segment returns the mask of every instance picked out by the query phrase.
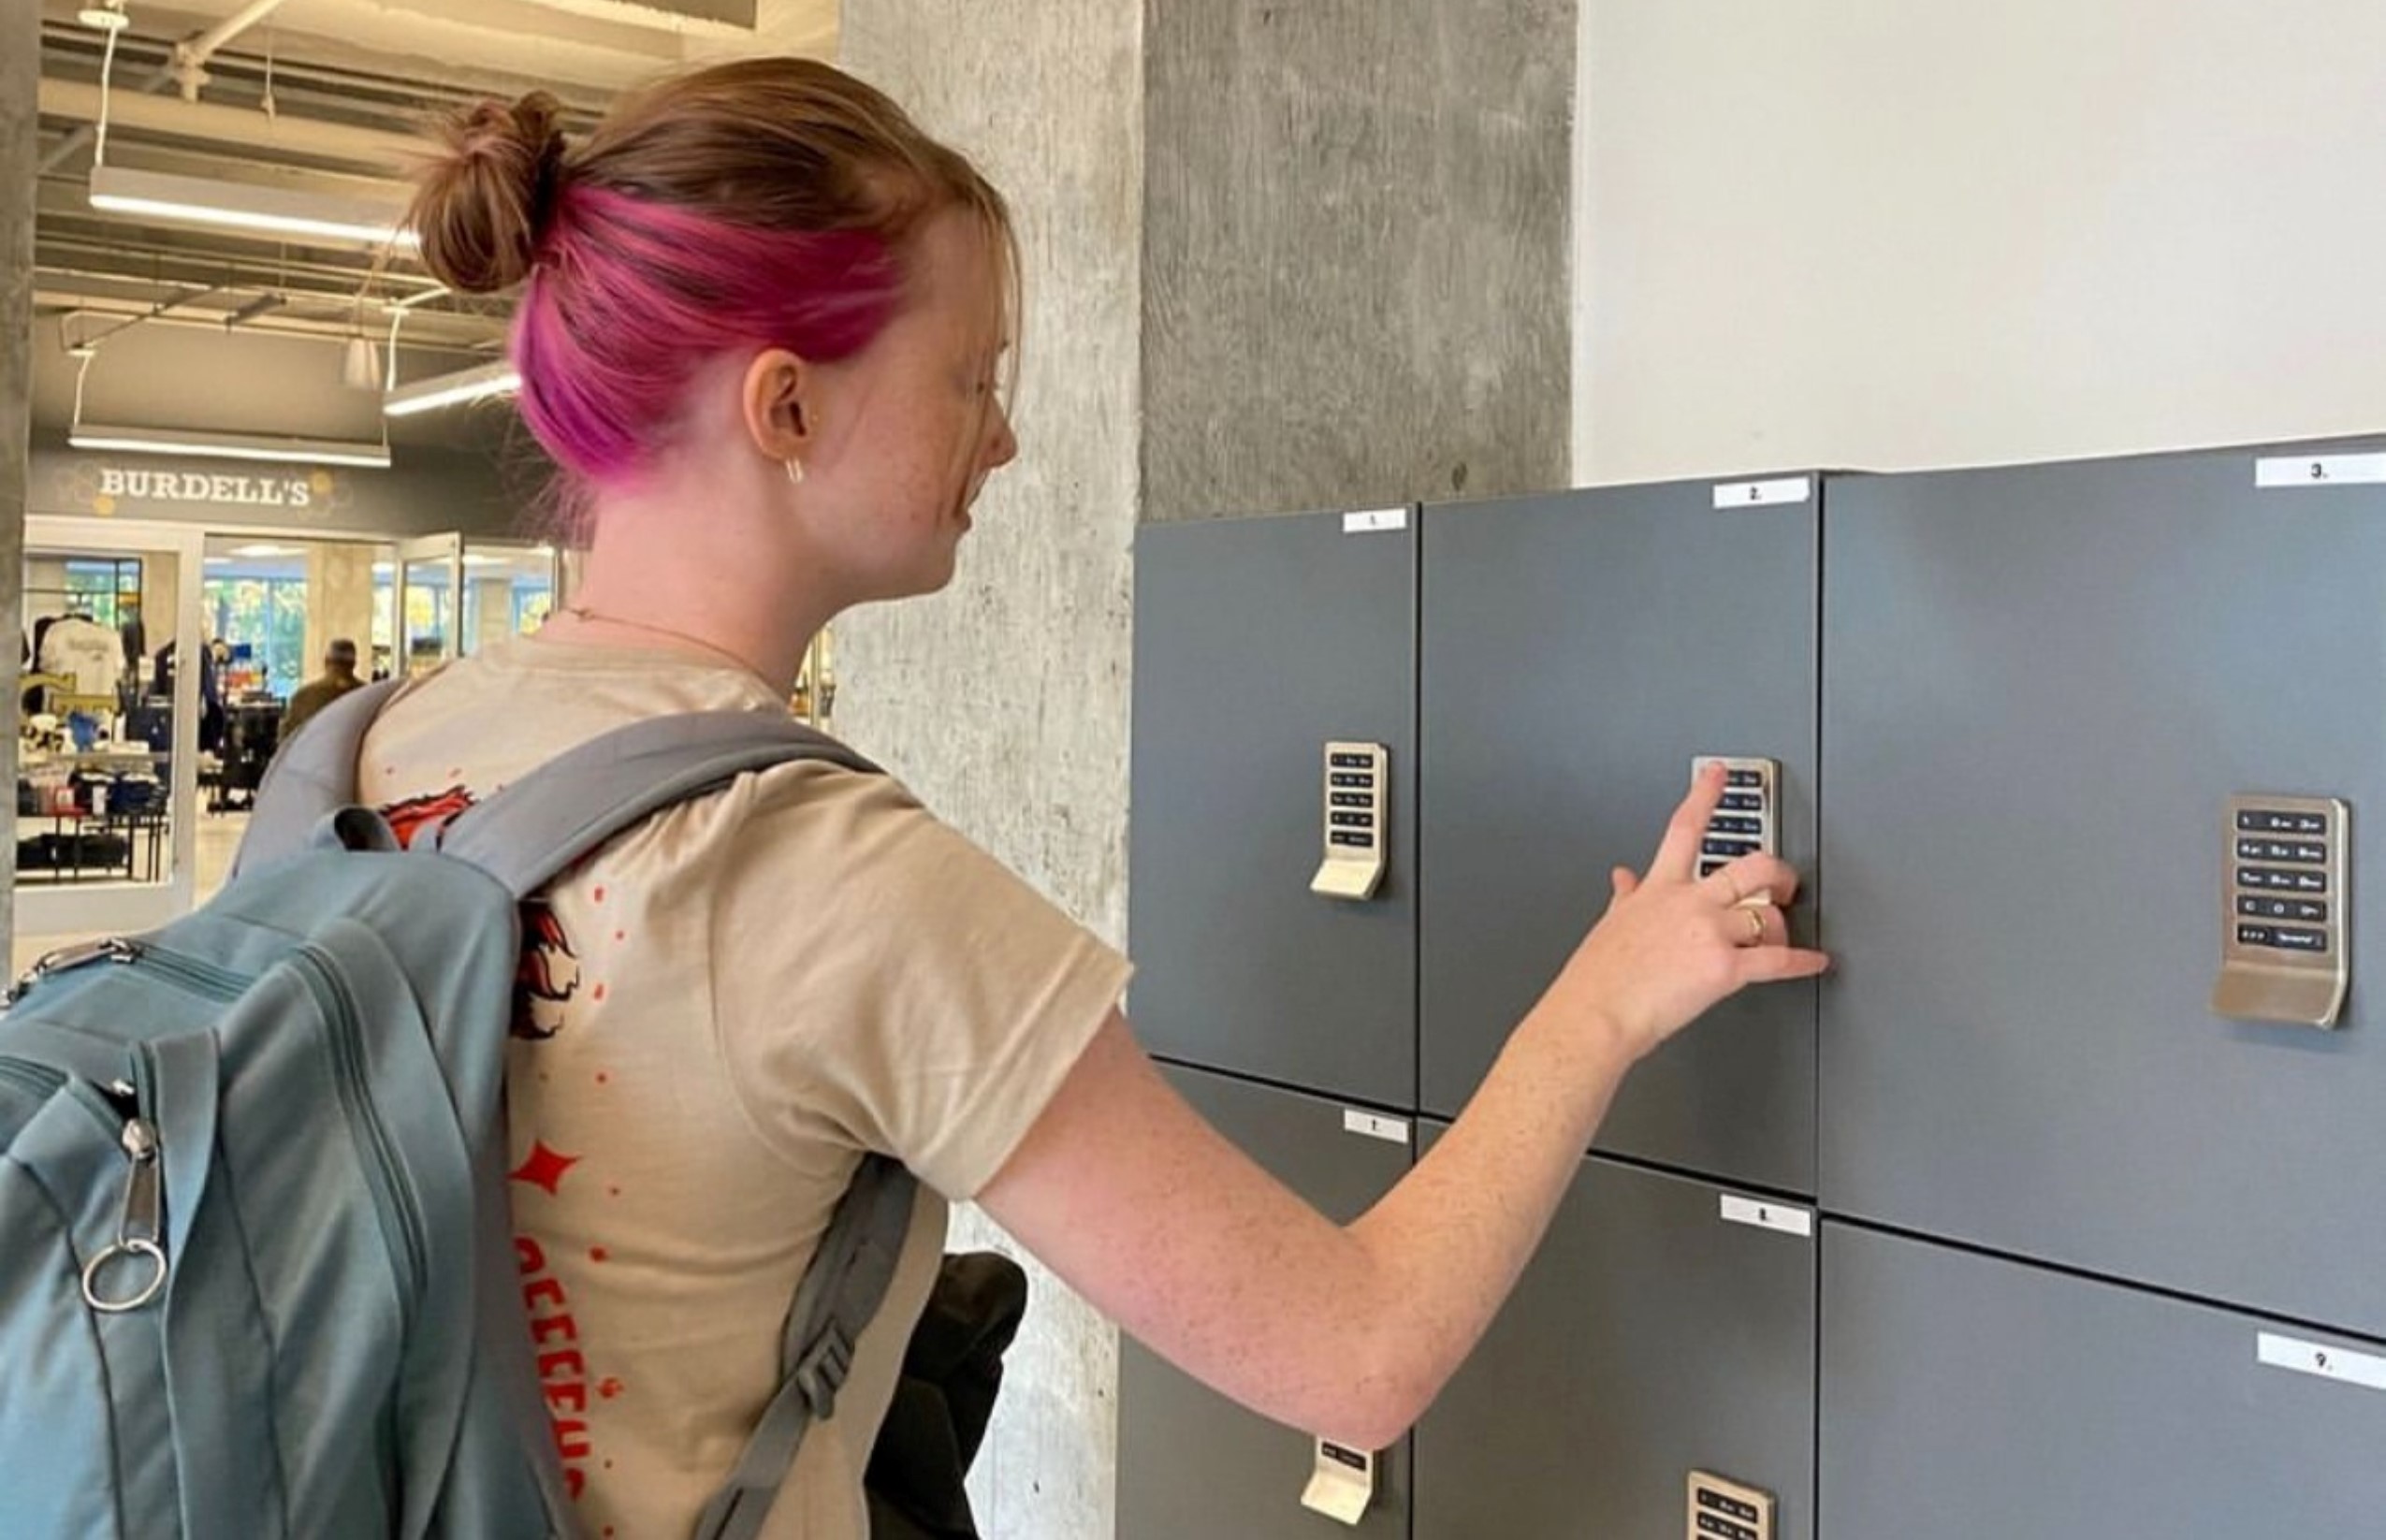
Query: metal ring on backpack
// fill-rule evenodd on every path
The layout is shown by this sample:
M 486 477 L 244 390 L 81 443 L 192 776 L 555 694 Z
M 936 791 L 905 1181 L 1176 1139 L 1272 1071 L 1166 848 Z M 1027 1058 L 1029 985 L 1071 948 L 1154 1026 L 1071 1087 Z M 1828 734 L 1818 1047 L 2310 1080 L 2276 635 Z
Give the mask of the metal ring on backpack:
M 124 1313 L 138 1309 L 154 1299 L 165 1285 L 169 1268 L 165 1252 L 153 1242 L 144 1239 L 116 1241 L 92 1257 L 81 1272 L 81 1293 L 87 1304 L 95 1311 L 108 1314 Z M 153 1266 L 153 1274 L 140 1290 L 129 1299 L 111 1300 L 101 1297 L 97 1288 L 100 1273 L 112 1260 L 125 1257 L 146 1257 Z

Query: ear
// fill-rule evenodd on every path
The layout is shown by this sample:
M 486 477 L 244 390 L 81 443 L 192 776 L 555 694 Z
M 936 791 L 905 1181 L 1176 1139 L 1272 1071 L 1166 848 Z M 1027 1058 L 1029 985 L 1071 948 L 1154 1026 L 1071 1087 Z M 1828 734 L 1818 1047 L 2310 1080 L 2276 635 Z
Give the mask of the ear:
M 813 399 L 819 387 L 819 372 L 794 353 L 776 348 L 758 353 L 750 362 L 743 378 L 739 401 L 746 429 L 758 452 L 775 461 L 807 458 L 815 442 Z

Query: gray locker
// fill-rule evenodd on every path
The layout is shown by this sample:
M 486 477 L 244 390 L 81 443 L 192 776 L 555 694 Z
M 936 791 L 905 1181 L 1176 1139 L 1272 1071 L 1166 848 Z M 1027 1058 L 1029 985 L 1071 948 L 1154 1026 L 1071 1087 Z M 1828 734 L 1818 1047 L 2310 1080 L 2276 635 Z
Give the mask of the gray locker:
M 1396 521 L 1320 515 L 1145 527 L 1138 538 L 1130 846 L 1130 940 L 1140 967 L 1128 1002 L 1141 1038 L 1159 1056 L 1405 1109 L 1415 1106 L 1414 737 L 1417 550 L 1413 519 L 1402 509 Z M 1324 747 L 1331 741 L 1374 742 L 1389 749 L 1386 876 L 1375 898 L 1359 903 L 1313 893 L 1326 831 Z
M 2386 1525 L 2386 1361 L 2376 1345 L 1834 1222 L 1825 1226 L 1820 1497 L 1824 1533 L 1835 1540 L 2098 1540 L 2117 1534 L 2178 1540 L 2293 1540 L 2377 1535 Z
M 1424 787 L 1419 948 L 1422 1106 L 1440 1116 L 1460 1112 L 1506 1039 L 1606 906 L 1612 865 L 1644 869 L 1700 755 L 1752 756 L 1780 763 L 1780 852 L 1812 879 L 1815 831 L 1818 479 L 1605 489 L 1426 511 L 1421 681 Z M 1811 1194 L 1814 1178 L 1815 990 L 1805 981 L 1742 995 L 1637 1068 L 1600 1131 L 1597 1148 L 1725 1179 Z M 1811 888 L 1792 918 L 1795 935 L 1811 932 L 1816 897 Z M 1748 487 L 1782 500 L 1750 504 Z
M 1772 1224 L 1804 1224 L 1807 1235 L 1722 1217 L 1726 1190 L 1593 1157 L 1584 1163 L 1541 1248 L 1486 1338 L 1416 1431 L 1416 1540 L 1506 1540 L 1527 1536 L 1670 1540 L 1687 1532 L 1687 1476 L 1698 1469 L 1773 1495 L 1775 1540 L 1811 1540 L 1817 1533 L 1813 1497 L 1816 1255 L 1808 1211 L 1750 1201 Z
M 1410 1459 L 1405 1443 L 1379 1457 L 1377 1494 L 1359 1526 L 1348 1528 L 1301 1505 L 1316 1457 L 1313 1438 L 1243 1410 L 1126 1338 L 1121 1344 L 1117 1533 L 1128 1540 L 1404 1540 L 1409 1533 Z M 1411 1157 L 1407 1144 L 1346 1129 L 1344 1104 L 1199 1071 L 1173 1068 L 1165 1071 L 1173 1085 L 1231 1141 L 1334 1221 L 1346 1223 L 1366 1211 L 1407 1171 Z
M 1830 488 L 1824 606 L 1824 867 L 1831 885 L 1824 938 L 1839 965 L 1822 989 L 1820 1195 L 1832 1213 L 2358 1331 L 2386 1333 L 2386 1228 L 2374 1223 L 2386 1153 L 2386 1017 L 2357 978 L 2336 1031 L 2223 1020 L 2208 1007 L 2221 961 L 2234 792 L 2341 796 L 2350 805 L 2350 922 L 2355 960 L 2381 954 L 2386 910 L 2363 901 L 2360 867 L 2386 870 L 2386 486 L 2259 489 L 2254 451 L 1848 481 Z

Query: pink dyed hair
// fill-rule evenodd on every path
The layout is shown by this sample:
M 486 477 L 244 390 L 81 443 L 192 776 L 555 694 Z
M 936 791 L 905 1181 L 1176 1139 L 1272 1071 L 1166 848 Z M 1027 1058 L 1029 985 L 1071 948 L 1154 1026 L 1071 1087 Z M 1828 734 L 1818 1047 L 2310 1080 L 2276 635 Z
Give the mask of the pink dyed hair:
M 647 464 L 695 371 L 709 358 L 739 346 L 779 346 L 815 361 L 835 362 L 865 348 L 897 310 L 904 276 L 889 242 L 867 230 L 805 231 L 755 228 L 585 184 L 562 188 L 514 324 L 512 353 L 524 380 L 519 405 L 531 430 L 564 467 L 591 483 L 615 483 Z
M 553 513 L 565 536 L 583 535 L 589 489 L 636 475 L 666 445 L 693 377 L 710 360 L 740 348 L 779 347 L 827 363 L 865 349 L 903 304 L 906 245 L 924 216 L 950 207 L 972 211 L 993 245 L 1005 331 L 1014 335 L 1019 308 L 1016 239 L 1003 198 L 964 156 L 926 136 L 881 92 L 817 60 L 780 58 L 733 61 L 667 80 L 618 102 L 581 147 L 566 143 L 561 103 L 543 93 L 477 105 L 436 125 L 445 153 L 422 169 L 412 216 L 428 267 L 454 289 L 489 294 L 526 284 L 512 332 L 525 420 L 566 473 Z

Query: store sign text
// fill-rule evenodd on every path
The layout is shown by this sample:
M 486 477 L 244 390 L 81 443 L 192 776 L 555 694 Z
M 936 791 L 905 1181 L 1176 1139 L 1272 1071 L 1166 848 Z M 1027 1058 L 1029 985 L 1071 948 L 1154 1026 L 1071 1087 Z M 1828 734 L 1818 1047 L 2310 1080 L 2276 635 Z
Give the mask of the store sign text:
M 302 509 L 313 506 L 315 489 L 309 477 L 268 477 L 149 471 L 103 466 L 99 472 L 99 494 L 109 499 L 129 499 Z

